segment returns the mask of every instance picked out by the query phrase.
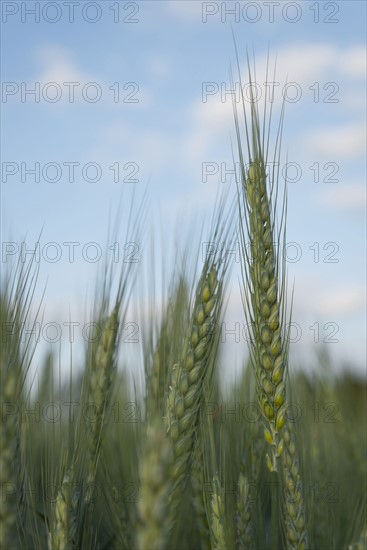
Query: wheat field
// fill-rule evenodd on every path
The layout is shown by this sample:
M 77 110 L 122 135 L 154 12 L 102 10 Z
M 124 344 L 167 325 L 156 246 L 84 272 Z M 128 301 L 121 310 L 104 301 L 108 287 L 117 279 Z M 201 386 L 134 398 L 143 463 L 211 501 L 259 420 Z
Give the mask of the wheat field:
M 274 143 L 270 143 L 271 110 L 260 112 L 255 102 L 245 105 L 244 98 L 239 109 L 234 104 L 235 156 L 241 165 L 236 191 L 220 193 L 207 240 L 231 243 L 237 237 L 241 244 L 241 291 L 244 321 L 251 327 L 251 336 L 240 380 L 228 388 L 221 383 L 225 368 L 218 331 L 226 306 L 231 259 L 222 250 L 212 254 L 194 271 L 184 259 L 175 264 L 162 314 L 157 317 L 152 308 L 140 347 L 144 376 L 140 389 L 128 382 L 128 365 L 123 364 L 124 344 L 119 337 L 136 278 L 127 264 L 119 274 L 112 265 L 107 266 L 92 309 L 91 319 L 100 329 L 98 338 L 86 346 L 83 369 L 65 379 L 57 356 L 47 355 L 29 390 L 28 377 L 35 350 L 31 339 L 24 341 L 19 327 L 38 318 L 41 306 L 33 301 L 39 267 L 32 261 L 11 266 L 3 277 L 0 298 L 2 335 L 1 352 L 1 457 L 0 548 L 7 549 L 91 550 L 268 549 L 362 550 L 367 548 L 366 469 L 366 382 L 346 372 L 334 377 L 328 356 L 320 354 L 312 376 L 291 367 L 286 326 L 292 312 L 292 298 L 282 257 L 273 242 L 286 243 L 287 183 L 275 172 L 267 173 L 267 159 L 279 160 L 281 153 L 282 130 L 285 114 L 282 108 Z M 54 421 L 53 413 L 66 402 L 79 404 Z M 117 291 L 111 283 L 114 276 L 118 278 Z M 253 77 L 249 64 L 249 83 Z

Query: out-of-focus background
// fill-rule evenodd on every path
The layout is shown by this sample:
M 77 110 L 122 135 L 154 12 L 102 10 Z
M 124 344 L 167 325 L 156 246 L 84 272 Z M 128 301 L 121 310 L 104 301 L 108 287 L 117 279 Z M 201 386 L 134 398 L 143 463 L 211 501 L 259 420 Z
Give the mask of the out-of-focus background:
M 70 321 L 76 322 L 74 352 L 78 357 L 83 341 L 82 332 L 98 269 L 111 257 L 118 270 L 129 257 L 138 259 L 137 269 L 146 283 L 152 272 L 152 234 L 154 238 L 157 289 L 161 288 L 160 265 L 169 275 L 177 241 L 184 246 L 189 238 L 195 255 L 204 251 L 207 237 L 193 239 L 204 219 L 210 220 L 217 192 L 224 185 L 230 186 L 230 196 L 235 196 L 231 139 L 234 143 L 233 100 L 240 100 L 233 35 L 236 39 L 245 95 L 247 91 L 246 52 L 257 62 L 255 80 L 260 110 L 264 103 L 267 59 L 273 72 L 276 57 L 276 73 L 268 75 L 268 81 L 275 81 L 273 125 L 276 129 L 283 99 L 285 104 L 282 175 L 288 162 L 287 262 L 289 290 L 294 284 L 292 364 L 311 369 L 316 350 L 329 352 L 336 372 L 344 365 L 363 375 L 366 371 L 366 278 L 365 93 L 366 53 L 365 34 L 366 4 L 362 2 L 286 2 L 115 1 L 81 2 L 2 2 L 2 98 L 1 201 L 2 271 L 29 256 L 37 240 L 40 266 L 38 299 L 47 283 L 44 300 L 40 348 L 69 349 Z M 248 349 L 241 330 L 244 319 L 239 286 L 239 254 L 236 250 L 223 336 L 230 357 L 228 371 L 231 375 Z M 144 243 L 127 244 L 125 230 L 133 193 L 137 204 L 145 195 L 147 220 Z M 144 310 L 143 296 L 134 298 Z M 108 227 L 119 221 L 116 234 Z M 230 82 L 230 66 L 234 75 L 234 89 Z M 133 306 L 128 321 L 135 322 Z

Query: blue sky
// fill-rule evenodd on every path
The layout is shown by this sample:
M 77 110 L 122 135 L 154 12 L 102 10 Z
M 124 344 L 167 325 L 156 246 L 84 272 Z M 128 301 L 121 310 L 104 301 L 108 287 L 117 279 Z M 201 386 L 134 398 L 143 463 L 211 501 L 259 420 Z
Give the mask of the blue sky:
M 185 240 L 192 224 L 210 216 L 220 181 L 232 182 L 224 170 L 232 168 L 231 140 L 234 130 L 229 78 L 229 66 L 235 62 L 232 29 L 236 39 L 242 70 L 245 75 L 245 50 L 254 51 L 262 106 L 268 45 L 271 65 L 277 55 L 276 85 L 274 95 L 274 125 L 285 93 L 286 103 L 283 146 L 293 167 L 289 169 L 288 241 L 295 243 L 287 264 L 290 283 L 296 282 L 293 318 L 302 329 L 302 339 L 293 345 L 294 363 L 312 362 L 312 352 L 322 344 L 312 344 L 317 331 L 320 340 L 338 339 L 326 344 L 337 365 L 346 360 L 365 373 L 366 237 L 365 107 L 366 31 L 366 2 L 235 2 L 165 1 L 107 2 L 2 2 L 2 183 L 2 243 L 26 241 L 30 249 L 43 226 L 41 243 L 46 257 L 41 263 L 40 288 L 47 282 L 44 322 L 74 318 L 82 318 L 87 294 L 90 298 L 99 262 L 88 261 L 80 251 L 89 243 L 97 242 L 105 258 L 109 218 L 115 216 L 121 196 L 126 213 L 134 187 L 139 198 L 146 189 L 149 221 L 162 244 L 159 248 L 168 269 L 176 232 Z M 228 328 L 243 320 L 236 266 L 231 281 L 227 320 Z M 236 346 L 227 339 L 238 364 L 246 345 L 242 342 Z M 62 254 L 58 262 L 46 261 L 56 250 L 47 244 L 57 243 Z M 145 247 L 139 265 L 146 274 L 150 245 Z M 69 249 L 62 243 L 78 242 L 74 262 L 70 262 Z M 121 220 L 121 248 L 124 244 L 124 216 Z M 92 258 L 99 248 L 85 248 Z M 34 167 L 40 180 L 26 170 Z M 11 255 L 3 257 L 3 266 L 11 261 Z M 25 92 L 36 88 L 37 96 Z M 203 90 L 211 92 L 203 99 Z

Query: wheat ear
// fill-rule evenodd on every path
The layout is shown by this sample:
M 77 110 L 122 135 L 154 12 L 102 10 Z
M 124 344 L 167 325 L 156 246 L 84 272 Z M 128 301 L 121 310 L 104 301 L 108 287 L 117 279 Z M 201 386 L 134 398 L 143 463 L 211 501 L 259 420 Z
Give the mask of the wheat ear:
M 211 542 L 212 550 L 225 550 L 226 548 L 224 529 L 225 517 L 225 512 L 223 492 L 217 474 L 213 478 L 213 491 L 211 501 L 211 513 L 210 522 Z
M 97 465 L 101 447 L 102 432 L 106 419 L 106 412 L 109 405 L 112 387 L 113 378 L 115 371 L 115 354 L 117 347 L 117 340 L 119 324 L 119 302 L 117 302 L 112 313 L 102 324 L 101 336 L 94 351 L 87 373 L 88 389 L 88 401 L 93 405 L 94 413 L 94 422 L 90 423 L 89 427 L 88 446 L 88 486 L 93 487 L 95 479 Z
M 278 462 L 285 446 L 287 449 L 285 480 L 294 478 L 293 473 L 297 475 L 299 506 L 297 513 L 297 539 L 306 549 L 307 543 L 302 492 L 299 481 L 298 457 L 292 443 L 292 456 L 289 455 L 289 445 L 282 440 L 282 431 L 286 423 L 286 382 L 288 363 L 289 342 L 285 328 L 285 305 L 286 297 L 284 255 L 282 264 L 280 260 L 282 252 L 281 243 L 285 241 L 286 192 L 284 196 L 278 233 L 275 226 L 278 189 L 280 150 L 284 111 L 284 102 L 275 147 L 274 162 L 279 166 L 277 171 L 273 169 L 271 183 L 267 182 L 267 167 L 269 135 L 265 135 L 265 111 L 262 131 L 258 111 L 253 96 L 251 96 L 250 115 L 251 122 L 248 128 L 245 100 L 242 94 L 249 163 L 248 169 L 244 163 L 239 122 L 236 107 L 234 111 L 241 170 L 241 180 L 238 191 L 240 215 L 240 230 L 244 262 L 243 269 L 245 290 L 243 294 L 245 311 L 251 330 L 251 351 L 257 383 L 258 400 L 265 423 L 264 434 L 272 453 L 266 455 L 267 465 L 270 471 L 278 473 Z M 276 546 L 278 522 L 277 503 L 278 499 L 275 486 L 272 491 L 272 544 Z M 287 519 L 287 538 L 294 539 L 292 522 Z M 247 251 L 244 224 L 246 228 L 250 246 Z M 253 84 L 249 65 L 249 85 Z M 279 245 L 278 252 L 275 248 L 275 243 Z M 269 126 L 271 118 L 270 109 Z
M 306 550 L 308 547 L 305 516 L 305 511 L 299 461 L 295 436 L 288 424 L 284 429 L 283 436 L 283 451 L 281 457 L 282 468 L 284 480 L 284 491 L 285 495 L 284 510 L 284 517 L 286 540 L 287 550 Z
M 240 471 L 238 485 L 238 492 L 236 502 L 236 518 L 237 546 L 239 550 L 254 550 L 255 537 L 253 529 L 253 508 L 250 496 L 250 486 L 247 477 Z
M 71 467 L 65 474 L 60 488 L 57 494 L 56 501 L 54 507 L 54 515 L 51 529 L 48 535 L 48 544 L 49 550 L 69 550 L 72 546 L 76 533 L 77 499 L 77 494 L 74 479 L 73 470 Z
M 0 515 L 0 548 L 6 548 L 13 544 L 17 539 L 17 515 L 18 511 L 17 498 L 17 483 L 14 466 L 14 459 L 17 453 L 17 439 L 19 436 L 19 422 L 16 415 L 9 414 L 5 407 L 16 407 L 20 400 L 18 399 L 17 382 L 17 377 L 7 366 L 2 357 L 0 367 L 2 372 L 1 389 L 1 405 L 2 409 L 1 432 L 0 484 L 1 490 Z
M 203 474 L 204 462 L 202 445 L 199 442 L 197 446 L 192 466 L 191 475 L 192 500 L 195 511 L 197 529 L 198 529 L 201 550 L 207 550 L 210 546 L 210 530 L 205 506 L 204 491 L 204 476 Z
M 1 448 L 0 467 L 0 548 L 11 548 L 19 545 L 19 535 L 22 529 L 24 496 L 23 488 L 24 484 L 24 470 L 22 465 L 21 446 L 21 410 L 24 400 L 23 389 L 26 376 L 34 349 L 29 337 L 24 344 L 22 337 L 22 331 L 29 318 L 29 312 L 38 275 L 38 266 L 34 267 L 34 256 L 27 265 L 18 264 L 13 275 L 13 282 L 9 284 L 10 276 L 1 290 L 0 297 L 0 315 L 2 338 L 0 353 L 0 401 L 1 411 L 0 444 Z M 35 320 L 32 328 L 35 328 Z
M 178 283 L 170 299 L 160 328 L 159 335 L 151 363 L 151 367 L 147 369 L 146 376 L 146 384 L 147 388 L 146 397 L 146 409 L 147 417 L 149 418 L 156 414 L 164 415 L 165 411 L 165 403 L 168 387 L 170 371 L 169 366 L 175 347 L 181 339 L 182 335 L 182 327 L 188 304 L 188 293 L 186 281 L 183 276 L 180 276 Z
M 172 471 L 174 483 L 170 504 L 172 524 L 174 522 L 181 499 L 182 489 L 192 461 L 195 444 L 195 438 L 199 420 L 199 413 L 206 385 L 209 383 L 211 374 L 210 363 L 210 354 L 214 340 L 213 327 L 219 313 L 221 301 L 220 297 L 222 285 L 218 283 L 216 266 L 212 265 L 209 271 L 205 265 L 203 275 L 197 289 L 193 319 L 190 332 L 185 344 L 181 362 L 172 368 L 172 381 L 168 394 L 166 420 L 168 433 L 174 449 L 174 461 Z
M 165 547 L 168 532 L 166 519 L 167 513 L 168 500 L 171 490 L 171 483 L 170 472 L 172 464 L 172 448 L 165 432 L 164 426 L 159 418 L 155 417 L 148 425 L 144 451 L 140 467 L 140 486 L 138 506 L 139 521 L 140 525 L 138 531 L 137 542 L 139 550 L 159 550 Z
M 271 446 L 272 454 L 267 460 L 270 470 L 277 471 L 278 459 L 281 448 L 281 440 L 280 433 L 285 423 L 285 409 L 286 397 L 285 382 L 287 358 L 287 348 L 281 333 L 282 326 L 280 317 L 282 308 L 282 296 L 279 292 L 277 262 L 273 242 L 273 227 L 266 187 L 266 174 L 261 152 L 257 151 L 256 159 L 251 162 L 243 186 L 249 222 L 250 252 L 250 264 L 248 272 L 248 282 L 250 290 L 251 312 L 248 316 L 252 332 L 252 339 L 251 343 L 256 375 L 258 383 L 258 395 L 260 407 L 266 423 L 265 438 Z M 254 122 L 256 130 L 258 122 L 255 118 Z

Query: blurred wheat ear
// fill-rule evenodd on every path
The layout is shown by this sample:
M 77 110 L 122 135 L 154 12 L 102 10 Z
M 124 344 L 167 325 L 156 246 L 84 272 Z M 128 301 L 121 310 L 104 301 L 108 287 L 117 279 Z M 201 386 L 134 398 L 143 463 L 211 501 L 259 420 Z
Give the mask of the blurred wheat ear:
M 172 487 L 169 503 L 169 514 L 168 519 L 173 538 L 170 544 L 174 545 L 178 530 L 180 516 L 179 512 L 183 502 L 191 469 L 195 459 L 198 441 L 201 436 L 199 427 L 204 405 L 205 392 L 211 387 L 214 368 L 218 354 L 219 328 L 223 303 L 223 291 L 229 258 L 223 255 L 223 246 L 219 252 L 204 258 L 199 280 L 194 291 L 187 317 L 188 325 L 185 329 L 184 336 L 180 338 L 180 345 L 177 350 L 178 356 L 172 360 L 169 371 L 170 384 L 167 394 L 165 417 L 166 427 L 173 449 L 173 463 L 171 471 Z M 218 243 L 230 238 L 232 229 L 225 206 L 226 197 L 224 193 L 219 200 L 214 216 L 210 238 L 211 242 Z
M 36 319 L 34 319 L 32 329 L 36 338 L 32 339 L 30 335 L 24 339 L 25 330 L 30 321 L 30 308 L 38 275 L 39 266 L 33 256 L 27 264 L 19 260 L 15 270 L 7 272 L 7 278 L 0 294 L 1 347 L 0 356 L 1 443 L 0 482 L 1 489 L 0 508 L 0 548 L 11 548 L 20 544 L 22 532 L 22 519 L 24 515 L 24 475 L 26 463 L 23 454 L 23 440 L 21 426 L 22 409 L 26 399 L 25 382 L 37 340 Z

